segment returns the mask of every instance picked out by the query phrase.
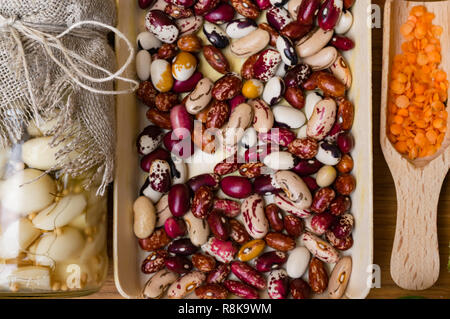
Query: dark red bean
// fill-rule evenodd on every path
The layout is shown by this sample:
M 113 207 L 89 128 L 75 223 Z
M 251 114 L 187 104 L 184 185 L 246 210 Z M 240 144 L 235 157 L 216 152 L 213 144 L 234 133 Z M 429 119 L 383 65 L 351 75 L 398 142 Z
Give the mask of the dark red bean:
M 183 274 L 187 273 L 191 271 L 193 267 L 192 262 L 188 259 L 184 257 L 180 256 L 170 256 L 172 257 L 167 257 L 165 260 L 165 267 L 171 271 L 181 274 Z
M 283 190 L 275 185 L 272 175 L 260 175 L 254 179 L 253 184 L 255 192 L 261 195 L 268 195 L 278 193 Z
M 220 181 L 220 186 L 223 192 L 227 195 L 231 197 L 241 199 L 249 197 L 253 192 L 253 188 L 252 184 L 249 179 L 244 177 L 234 176 L 228 176 L 224 178 Z
M 189 210 L 190 202 L 190 191 L 188 187 L 184 184 L 177 184 L 172 186 L 169 192 L 168 197 L 169 208 L 173 216 L 177 217 L 181 217 Z
M 215 237 L 219 238 L 218 239 L 226 241 L 229 237 L 230 231 L 230 225 L 228 219 L 222 214 L 220 210 L 212 210 L 210 214 L 208 215 L 207 220 L 209 226 L 211 231 Z
M 330 40 L 330 44 L 339 50 L 343 51 L 347 51 L 353 49 L 355 46 L 355 44 L 353 40 L 349 38 L 344 36 L 334 35 L 331 41 Z
M 301 219 L 295 216 L 291 215 L 286 215 L 283 220 L 285 229 L 288 234 L 289 235 L 294 238 L 298 238 L 302 233 L 304 229 L 304 227 L 303 223 Z
M 258 271 L 263 272 L 268 272 L 275 269 L 279 269 L 287 260 L 288 256 L 285 252 L 275 251 L 271 251 L 263 254 L 258 257 L 255 261 L 255 267 Z
M 177 238 L 185 235 L 187 229 L 184 220 L 175 218 L 176 217 L 169 217 L 165 222 L 164 227 L 166 232 L 169 237 L 173 238 Z
M 298 11 L 297 21 L 302 24 L 307 25 L 312 25 L 319 9 L 321 2 L 320 0 L 304 0 L 300 5 Z
M 351 133 L 345 132 L 340 134 L 339 134 L 337 138 L 337 144 L 340 150 L 343 154 L 347 154 L 351 152 L 353 150 L 354 146 L 354 139 Z
M 210 173 L 206 173 L 208 174 L 203 174 L 195 176 L 190 179 L 189 179 L 187 183 L 193 192 L 195 192 L 202 186 L 207 186 L 214 190 L 218 188 L 219 186 L 220 177 L 216 174 Z
M 188 256 L 194 254 L 198 249 L 198 247 L 193 244 L 188 238 L 183 238 L 172 241 L 172 242 L 167 248 L 169 252 L 177 255 L 184 256 Z
M 270 226 L 273 230 L 277 232 L 281 232 L 284 228 L 284 224 L 283 217 L 284 219 L 281 209 L 275 204 L 270 204 L 265 207 L 265 215 L 268 221 Z
M 313 159 L 309 160 L 300 160 L 298 164 L 291 170 L 295 172 L 299 175 L 302 176 L 306 176 L 314 174 L 318 172 L 323 165 L 323 164 L 316 159 Z

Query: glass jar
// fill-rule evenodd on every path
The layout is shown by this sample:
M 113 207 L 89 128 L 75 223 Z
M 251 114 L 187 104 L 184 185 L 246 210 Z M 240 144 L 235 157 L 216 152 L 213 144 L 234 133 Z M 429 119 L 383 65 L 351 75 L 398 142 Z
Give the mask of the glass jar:
M 21 142 L 11 146 L 0 149 L 0 296 L 76 296 L 88 294 L 98 290 L 106 278 L 108 261 L 106 249 L 107 227 L 107 203 L 106 196 L 96 197 L 97 185 L 90 185 L 89 190 L 84 187 L 90 179 L 91 175 L 73 177 L 63 173 L 57 159 L 58 152 L 64 146 L 50 147 L 54 137 L 46 135 L 44 129 L 31 125 L 27 129 Z

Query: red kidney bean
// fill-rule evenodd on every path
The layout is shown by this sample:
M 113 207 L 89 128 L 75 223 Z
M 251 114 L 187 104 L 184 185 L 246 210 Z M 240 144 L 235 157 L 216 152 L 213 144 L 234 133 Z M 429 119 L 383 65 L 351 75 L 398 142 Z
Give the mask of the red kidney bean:
M 298 12 L 297 21 L 302 24 L 307 25 L 312 25 L 317 14 L 320 6 L 321 2 L 320 0 L 303 0 L 299 7 Z
M 201 186 L 195 193 L 191 208 L 192 213 L 195 217 L 203 219 L 207 217 L 212 207 L 213 203 L 213 194 L 211 190 L 208 186 Z
M 241 261 L 235 261 L 231 263 L 231 270 L 235 276 L 243 282 L 257 289 L 266 289 L 266 281 L 264 277 L 257 271 L 253 268 L 247 264 Z
M 231 293 L 239 297 L 246 299 L 259 299 L 259 295 L 257 290 L 243 283 L 237 281 L 231 280 L 225 280 L 224 285 L 230 293 Z
M 230 238 L 237 243 L 242 245 L 250 240 L 250 236 L 243 225 L 238 221 L 235 219 L 231 219 L 229 220 L 230 226 Z
M 333 223 L 335 219 L 335 217 L 329 213 L 327 212 L 321 214 L 313 216 L 311 220 L 311 227 L 313 232 L 318 235 L 322 235 L 330 228 Z
M 230 22 L 233 18 L 235 14 L 235 11 L 233 7 L 229 4 L 225 2 L 222 2 L 214 9 L 210 11 L 204 16 L 205 20 L 206 20 L 212 23 L 218 24 L 222 24 L 228 22 Z
M 179 274 L 183 274 L 187 273 L 191 271 L 193 267 L 192 262 L 188 259 L 184 257 L 180 256 L 170 256 L 165 259 L 165 264 L 166 268 L 170 270 Z
M 326 187 L 321 189 L 316 192 L 313 198 L 313 201 L 310 209 L 315 213 L 319 214 L 325 212 L 329 207 L 334 198 L 335 198 L 336 194 L 334 190 L 328 187 Z
M 313 159 L 309 160 L 301 160 L 292 170 L 302 177 L 305 176 L 311 175 L 317 173 L 323 165 L 323 164 L 316 159 Z
M 153 252 L 149 255 L 146 258 L 142 263 L 141 268 L 142 272 L 146 274 L 150 274 L 158 271 L 164 268 L 165 264 L 165 260 L 169 255 L 169 253 L 165 250 L 158 250 Z
M 313 177 L 309 176 L 305 176 L 301 178 L 303 179 L 303 180 L 308 187 L 311 192 L 312 194 L 320 188 L 317 184 L 315 179 Z
M 192 91 L 200 80 L 203 78 L 203 74 L 201 72 L 197 71 L 187 80 L 183 81 L 175 80 L 173 86 L 172 91 L 176 93 L 183 93 Z
M 153 152 L 142 157 L 140 164 L 142 170 L 146 171 L 144 172 L 149 172 L 152 162 L 157 159 L 162 160 L 169 161 L 170 159 L 170 153 L 162 148 L 159 148 L 154 151 Z
M 281 190 L 282 192 L 281 188 L 278 188 L 274 182 L 273 176 L 271 175 L 260 175 L 254 179 L 253 184 L 254 189 L 255 193 L 262 195 L 267 195 L 279 193 Z
M 188 136 L 184 139 L 180 140 L 176 138 L 175 134 L 171 134 L 174 132 L 170 131 L 164 136 L 164 146 L 173 154 L 183 159 L 189 158 L 194 152 L 194 145 L 190 137 L 191 136 Z
M 215 198 L 213 204 L 213 209 L 215 210 L 219 210 L 226 216 L 230 218 L 232 218 L 236 217 L 240 214 L 240 210 L 241 204 L 240 202 L 227 199 L 223 199 Z
M 229 275 L 231 271 L 231 268 L 229 264 L 219 264 L 216 268 L 216 269 L 209 273 L 206 280 L 207 283 L 218 283 L 218 284 L 222 283 L 226 280 Z
M 337 23 L 341 14 L 343 7 L 343 0 L 326 0 L 322 5 L 319 11 L 318 16 L 318 25 L 324 30 L 332 30 Z
M 185 235 L 187 229 L 184 220 L 175 218 L 173 217 L 169 217 L 165 222 L 164 227 L 168 236 L 172 238 L 175 238 L 180 237 Z
M 344 36 L 334 35 L 331 41 L 330 40 L 330 44 L 339 50 L 343 51 L 347 51 L 353 49 L 355 46 L 355 44 L 353 40 L 349 38 Z
M 276 128 L 274 128 L 268 132 L 266 133 L 259 133 L 258 136 L 259 140 L 265 143 L 269 143 L 279 145 L 285 147 L 287 147 L 296 137 L 295 133 L 290 130 L 291 129 L 280 127 Z
M 275 204 L 270 204 L 265 207 L 265 215 L 268 221 L 270 226 L 273 230 L 277 232 L 281 232 L 284 228 L 284 224 L 283 217 L 284 219 L 281 209 Z
M 228 219 L 218 210 L 212 210 L 210 214 L 208 215 L 207 220 L 208 224 L 213 235 L 219 239 L 224 241 L 228 239 L 229 238 L 230 230 L 230 225 Z
M 205 173 L 207 174 L 203 174 L 195 176 L 188 180 L 187 184 L 191 189 L 194 193 L 195 192 L 202 186 L 207 186 L 214 190 L 218 188 L 219 186 L 220 177 L 216 174 L 210 173 Z
M 354 146 L 354 140 L 353 136 L 349 133 L 348 132 L 344 132 L 340 134 L 339 134 L 337 138 L 337 144 L 340 150 L 343 154 L 347 154 L 351 152 L 353 150 Z
M 291 215 L 286 215 L 284 218 L 283 223 L 284 221 L 284 227 L 286 231 L 291 237 L 298 238 L 302 233 L 304 229 L 304 227 L 303 223 L 301 219 L 295 216 Z
M 181 217 L 188 211 L 190 204 L 190 191 L 188 187 L 184 184 L 177 184 L 172 186 L 169 192 L 168 196 L 169 208 L 173 216 L 177 217 Z
M 266 272 L 271 271 L 275 269 L 279 269 L 287 260 L 288 256 L 286 253 L 278 251 L 272 251 L 264 253 L 262 255 L 258 256 L 256 260 L 255 261 L 255 269 L 261 272 Z
M 223 192 L 227 195 L 231 197 L 241 199 L 249 197 L 253 192 L 253 188 L 252 184 L 249 179 L 244 177 L 234 176 L 227 176 L 221 180 L 220 185 Z
M 174 135 L 180 140 L 190 136 L 193 128 L 193 120 L 191 116 L 187 111 L 184 105 L 177 105 L 172 108 L 170 112 L 171 123 Z
M 329 209 L 330 213 L 335 216 L 339 216 L 350 210 L 351 206 L 351 201 L 350 197 L 346 196 L 338 195 L 331 203 Z
M 188 256 L 194 254 L 198 249 L 198 247 L 193 244 L 190 240 L 189 238 L 182 238 L 172 241 L 172 243 L 167 248 L 169 252 L 177 255 L 184 256 Z

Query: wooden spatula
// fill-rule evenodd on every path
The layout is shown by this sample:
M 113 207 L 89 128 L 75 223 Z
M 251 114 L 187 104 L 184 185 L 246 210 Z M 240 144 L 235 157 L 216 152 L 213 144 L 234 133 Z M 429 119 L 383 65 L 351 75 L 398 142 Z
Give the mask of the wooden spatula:
M 437 16 L 432 24 L 443 26 L 444 31 L 440 39 L 442 47 L 441 51 L 442 57 L 441 67 L 450 75 L 450 52 L 449 35 L 450 1 L 443 1 L 423 2 L 396 0 L 387 0 L 385 6 L 384 19 L 383 66 L 382 99 L 381 104 L 381 123 L 380 136 L 382 149 L 395 183 L 397 195 L 397 219 L 396 230 L 390 265 L 391 275 L 396 284 L 404 289 L 415 290 L 423 290 L 432 286 L 438 278 L 440 265 L 437 232 L 437 208 L 441 186 L 449 168 L 450 160 L 450 138 L 449 134 L 450 124 L 450 116 L 447 125 L 447 133 L 441 148 L 436 154 L 431 157 L 410 161 L 397 152 L 387 137 L 387 120 L 388 91 L 390 76 L 391 61 L 395 55 L 401 52 L 401 43 L 405 41 L 400 32 L 400 26 L 406 22 L 412 7 L 418 5 L 423 5 Z

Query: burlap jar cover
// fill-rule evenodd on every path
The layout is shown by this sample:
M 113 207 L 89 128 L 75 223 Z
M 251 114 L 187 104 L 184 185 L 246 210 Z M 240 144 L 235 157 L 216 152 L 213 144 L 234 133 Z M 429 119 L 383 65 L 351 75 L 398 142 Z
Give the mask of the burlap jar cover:
M 63 172 L 75 176 L 89 172 L 95 167 L 91 180 L 102 180 L 97 193 L 103 194 L 106 186 L 113 179 L 115 130 L 114 111 L 114 94 L 129 93 L 137 87 L 137 82 L 120 76 L 132 60 L 134 53 L 131 43 L 116 29 L 111 26 L 116 24 L 116 9 L 114 0 L 0 0 L 0 143 L 5 146 L 20 142 L 23 138 L 28 125 L 33 121 L 37 126 L 49 120 L 55 120 L 56 124 L 51 133 L 54 137 L 51 146 L 65 145 L 57 154 L 57 162 L 62 164 Z M 107 41 L 107 34 L 110 30 L 127 43 L 130 53 L 128 61 L 115 74 L 115 55 Z M 114 78 L 130 82 L 130 89 L 125 91 L 114 91 Z

